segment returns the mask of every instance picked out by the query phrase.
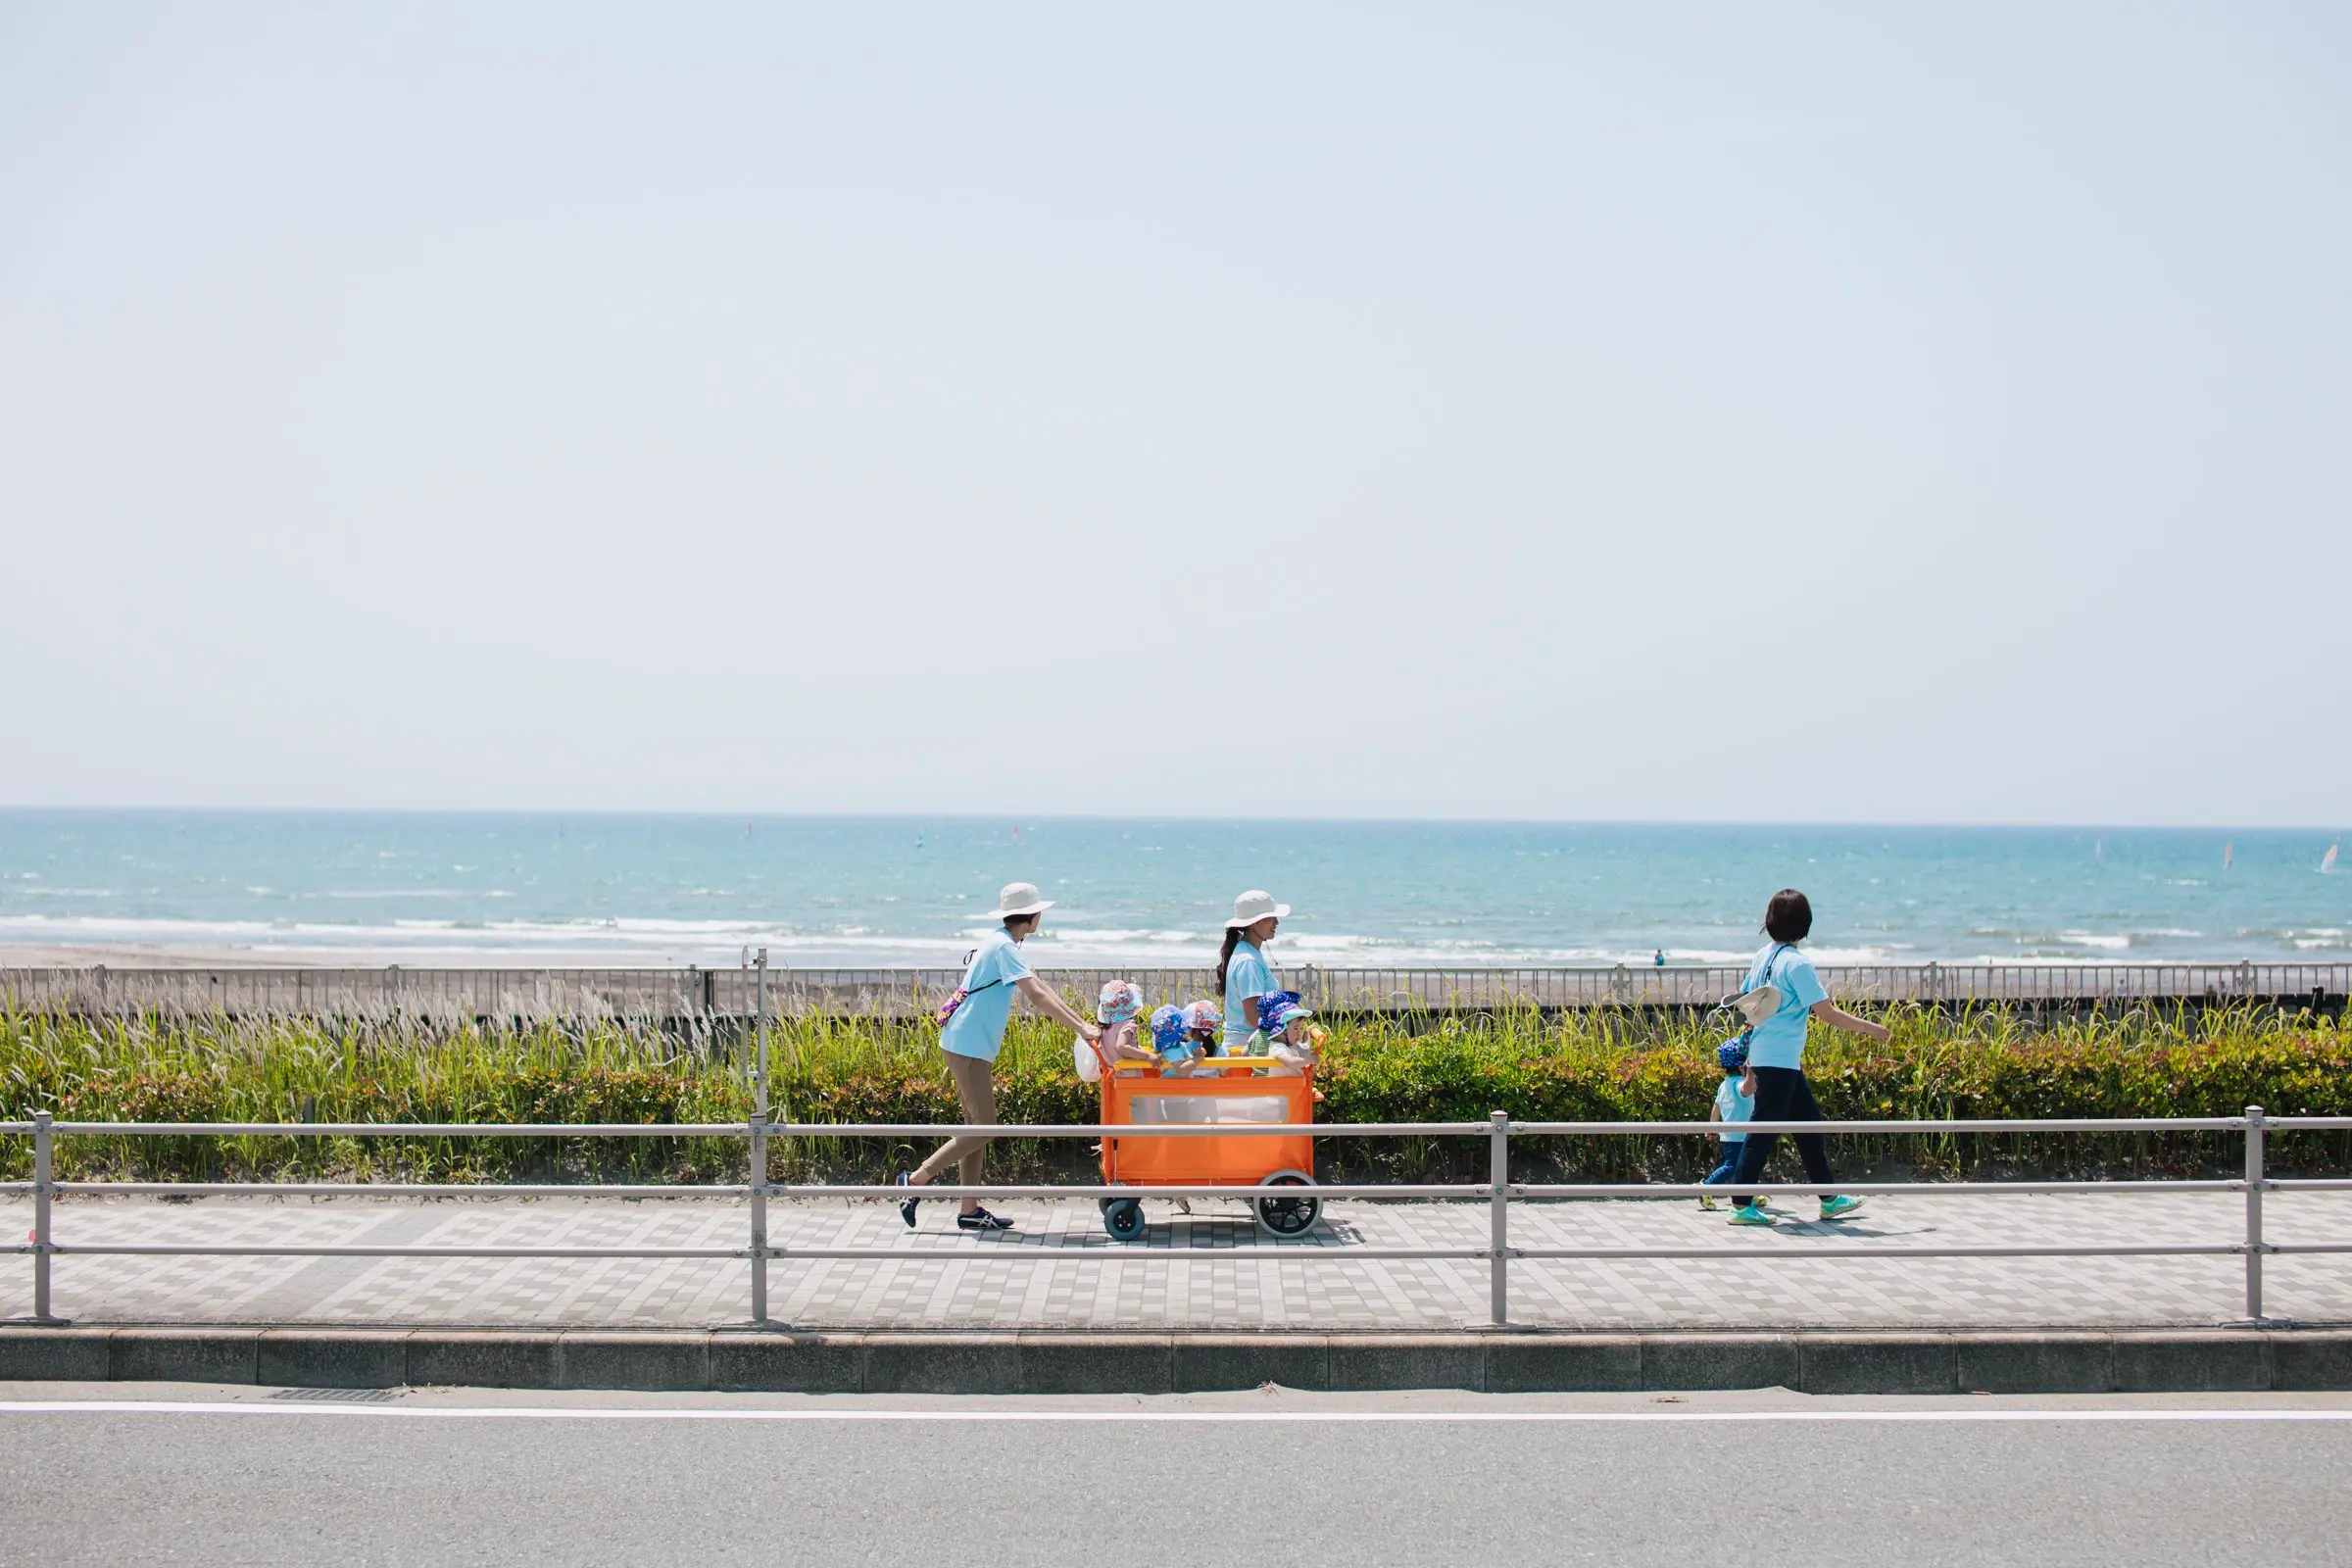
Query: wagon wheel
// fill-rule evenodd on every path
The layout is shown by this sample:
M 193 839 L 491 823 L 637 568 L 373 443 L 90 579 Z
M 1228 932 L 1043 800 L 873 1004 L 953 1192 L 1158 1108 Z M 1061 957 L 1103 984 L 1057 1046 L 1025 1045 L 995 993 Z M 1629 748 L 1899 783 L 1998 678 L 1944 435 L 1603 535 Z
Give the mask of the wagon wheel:
M 1296 1239 L 1309 1232 L 1320 1217 L 1322 1199 L 1313 1197 L 1269 1197 L 1252 1200 L 1258 1225 L 1264 1232 L 1278 1239 Z M 1270 1187 L 1312 1187 L 1312 1178 L 1303 1172 L 1286 1169 L 1266 1177 L 1260 1185 Z
M 1145 1228 L 1145 1220 L 1140 1200 L 1133 1199 L 1117 1199 L 1104 1201 L 1102 1213 L 1105 1230 L 1115 1242 L 1133 1242 L 1141 1237 Z

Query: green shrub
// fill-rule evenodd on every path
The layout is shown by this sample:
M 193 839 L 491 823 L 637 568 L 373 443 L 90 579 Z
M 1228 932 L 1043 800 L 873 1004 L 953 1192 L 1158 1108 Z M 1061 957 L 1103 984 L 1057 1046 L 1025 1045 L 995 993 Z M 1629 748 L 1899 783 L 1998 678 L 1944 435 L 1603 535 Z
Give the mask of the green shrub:
M 749 1054 L 742 1040 L 611 1020 L 499 1027 L 372 1020 L 144 1016 L 93 1019 L 0 1011 L 0 1117 L 19 1120 L 43 1107 L 68 1120 L 619 1123 L 734 1122 L 750 1115 Z M 2262 1009 L 2142 1009 L 2039 1028 L 2026 1012 L 1993 1007 L 1952 1014 L 1903 1005 L 1880 1014 L 1896 1032 L 1885 1047 L 1816 1029 L 1806 1064 L 1827 1114 L 1843 1119 L 2232 1115 L 2257 1102 L 2276 1114 L 2352 1114 L 2352 1037 L 2341 1021 Z M 1545 1016 L 1530 1011 L 1337 1021 L 1321 1084 L 1321 1119 L 1336 1122 L 1483 1121 L 1496 1109 L 1524 1121 L 1704 1120 L 1716 1082 L 1715 1034 L 1689 1017 L 1610 1011 Z M 59 1173 L 78 1178 L 708 1182 L 742 1180 L 745 1145 L 728 1139 L 126 1138 L 80 1134 L 59 1140 Z M 940 1124 L 960 1114 L 928 1026 L 861 1019 L 799 1019 L 770 1028 L 771 1101 L 779 1121 Z M 2170 1174 L 2233 1170 L 2241 1144 L 2233 1134 L 1843 1137 L 1834 1148 L 1842 1171 L 1930 1174 Z M 1001 1120 L 1063 1126 L 1097 1119 L 1096 1092 L 1073 1074 L 1066 1031 L 1026 1016 L 1014 1021 L 997 1068 Z M 1713 1161 L 1711 1138 L 1515 1138 L 1514 1171 L 1533 1179 L 1690 1179 Z M 1327 1177 L 1476 1181 L 1487 1168 L 1483 1137 L 1325 1141 L 1318 1155 Z M 922 1139 L 777 1140 L 770 1170 L 795 1180 L 879 1180 L 932 1146 Z M 1093 1166 L 1085 1139 L 1001 1145 L 991 1170 L 1005 1177 L 1082 1178 Z M 2271 1162 L 2279 1171 L 2342 1172 L 2352 1138 L 2309 1133 L 2275 1136 Z M 0 1164 L 20 1180 L 28 1168 L 28 1139 L 0 1139 Z

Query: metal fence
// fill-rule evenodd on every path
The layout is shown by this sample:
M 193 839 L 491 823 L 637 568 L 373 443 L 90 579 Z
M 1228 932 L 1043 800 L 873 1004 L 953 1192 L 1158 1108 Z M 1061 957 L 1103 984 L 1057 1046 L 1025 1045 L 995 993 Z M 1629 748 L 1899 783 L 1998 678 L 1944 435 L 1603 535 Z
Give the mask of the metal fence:
M 106 1014 L 144 1011 L 247 1015 L 374 1016 L 439 1020 L 569 1017 L 683 1020 L 811 1014 L 923 1017 L 961 981 L 960 971 L 944 969 L 682 968 L 130 968 L 101 965 L 0 970 L 0 1004 L 34 1010 Z M 2352 987 L 2352 963 L 1931 964 L 1820 965 L 1819 973 L 1834 996 L 1861 1003 L 1987 1003 L 2085 1004 L 2171 1001 L 2260 1001 L 2340 1007 Z M 1324 1010 L 1378 1012 L 1480 1010 L 1507 1006 L 1561 1008 L 1709 1005 L 1741 987 L 1745 966 L 1340 967 L 1301 965 L 1285 969 L 1286 981 Z M 1134 979 L 1153 1002 L 1214 995 L 1213 970 L 1180 967 L 1146 969 L 1047 969 L 1044 978 L 1073 995 L 1093 995 L 1108 978 Z
M 895 1186 L 788 1184 L 766 1181 L 768 1144 L 775 1138 L 937 1138 L 966 1132 L 998 1138 L 1075 1139 L 1138 1136 L 1135 1126 L 769 1123 L 763 1106 L 746 1122 L 699 1124 L 274 1124 L 59 1122 L 43 1112 L 28 1122 L 0 1123 L 0 1134 L 31 1136 L 32 1180 L 0 1184 L 0 1192 L 32 1196 L 33 1223 L 28 1242 L 0 1250 L 32 1257 L 34 1317 L 51 1323 L 55 1260 L 95 1255 L 368 1257 L 738 1259 L 749 1265 L 752 1322 L 767 1328 L 770 1266 L 821 1259 L 1008 1264 L 1080 1261 L 1103 1265 L 1169 1260 L 1166 1252 L 1115 1247 L 1085 1250 L 787 1248 L 770 1243 L 766 1203 L 772 1198 L 904 1198 L 908 1190 Z M 1761 1183 L 1742 1191 L 1767 1196 L 1873 1194 L 1937 1198 L 1993 1193 L 2105 1196 L 2190 1193 L 2243 1193 L 2244 1238 L 2238 1242 L 1985 1246 L 1658 1247 L 1522 1247 L 1510 1243 L 1511 1205 L 1534 1200 L 1686 1199 L 1724 1192 L 1699 1184 L 1532 1183 L 1511 1179 L 1512 1138 L 1710 1136 L 1724 1129 L 1710 1122 L 1515 1122 L 1497 1110 L 1486 1122 L 1278 1125 L 1239 1123 L 1152 1125 L 1155 1137 L 1484 1138 L 1489 1144 L 1489 1181 L 1472 1184 L 1342 1184 L 1310 1188 L 1313 1197 L 1436 1200 L 1485 1203 L 1490 1218 L 1487 1246 L 1412 1248 L 1268 1245 L 1216 1251 L 1217 1262 L 1353 1262 L 1394 1259 L 1483 1259 L 1489 1272 L 1492 1322 L 1509 1325 L 1509 1270 L 1514 1261 L 1743 1258 L 1876 1261 L 1909 1258 L 2236 1255 L 2243 1258 L 2245 1319 L 2263 1324 L 2263 1260 L 2277 1254 L 2352 1252 L 2352 1242 L 2271 1242 L 2264 1237 L 2263 1195 L 2283 1190 L 2352 1190 L 2352 1179 L 2274 1179 L 2265 1175 L 2265 1140 L 2270 1131 L 2352 1129 L 2352 1117 L 2268 1117 L 2259 1105 L 2239 1116 L 2084 1120 L 2007 1119 L 1747 1123 L 1745 1131 L 1851 1135 L 2226 1132 L 2243 1135 L 2243 1176 L 2219 1180 L 1849 1182 L 1827 1186 Z M 615 1198 L 733 1195 L 746 1200 L 746 1235 L 742 1247 L 588 1247 L 81 1243 L 58 1240 L 53 1199 L 60 1195 L 287 1196 L 515 1195 Z M 60 1182 L 54 1178 L 55 1139 L 76 1135 L 327 1138 L 707 1138 L 747 1140 L 753 1181 L 724 1185 L 543 1185 L 344 1183 Z M 1000 1197 L 1126 1199 L 1187 1197 L 1267 1198 L 1267 1187 L 940 1184 L 921 1189 L 926 1198 Z

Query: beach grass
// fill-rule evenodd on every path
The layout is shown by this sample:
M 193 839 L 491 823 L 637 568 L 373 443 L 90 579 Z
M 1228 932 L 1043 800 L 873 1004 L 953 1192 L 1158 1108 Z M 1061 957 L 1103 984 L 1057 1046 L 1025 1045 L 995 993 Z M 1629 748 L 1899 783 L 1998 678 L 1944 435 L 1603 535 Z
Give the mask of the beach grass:
M 0 1011 L 0 1118 L 48 1109 L 62 1120 L 625 1123 L 741 1122 L 752 1108 L 747 1040 L 614 1020 L 491 1025 L 388 1020 L 163 1015 L 93 1017 Z M 1806 1065 L 1828 1115 L 1855 1119 L 2232 1115 L 2257 1102 L 2275 1114 L 2352 1114 L 2352 1032 L 2341 1019 L 2262 1007 L 2145 1007 L 2042 1026 L 2026 1010 L 1991 1005 L 1953 1012 L 1901 1004 L 1877 1012 L 1895 1034 L 1884 1047 L 1816 1028 Z M 1482 1121 L 1494 1109 L 1528 1122 L 1705 1119 L 1719 1075 L 1713 1054 L 1722 1032 L 1685 1014 L 1604 1010 L 1550 1014 L 1510 1010 L 1335 1020 L 1321 1084 L 1323 1121 Z M 740 1139 L 139 1138 L 79 1134 L 58 1140 L 59 1175 L 80 1179 L 740 1182 L 747 1152 Z M 767 1031 L 773 1115 L 778 1121 L 936 1123 L 959 1119 L 932 1028 L 915 1023 L 822 1017 L 776 1020 Z M 2178 1174 L 2232 1171 L 2241 1146 L 2233 1134 L 2199 1135 L 1854 1137 L 1836 1144 L 1841 1170 L 1886 1174 Z M 1000 1119 L 1023 1124 L 1084 1124 L 1098 1119 L 1096 1091 L 1074 1075 L 1068 1032 L 1025 1016 L 1014 1020 L 998 1065 Z M 1690 1180 L 1713 1162 L 1710 1138 L 1527 1139 L 1513 1141 L 1517 1172 L 1531 1179 Z M 1484 1139 L 1327 1140 L 1318 1154 L 1326 1178 L 1483 1180 Z M 929 1140 L 777 1140 L 769 1168 L 778 1180 L 877 1180 L 927 1151 Z M 1003 1144 L 990 1166 L 997 1175 L 1078 1179 L 1092 1167 L 1084 1140 Z M 2275 1134 L 2273 1169 L 2341 1174 L 2352 1152 L 2345 1134 Z M 0 1167 L 19 1180 L 28 1171 L 28 1139 L 0 1138 Z

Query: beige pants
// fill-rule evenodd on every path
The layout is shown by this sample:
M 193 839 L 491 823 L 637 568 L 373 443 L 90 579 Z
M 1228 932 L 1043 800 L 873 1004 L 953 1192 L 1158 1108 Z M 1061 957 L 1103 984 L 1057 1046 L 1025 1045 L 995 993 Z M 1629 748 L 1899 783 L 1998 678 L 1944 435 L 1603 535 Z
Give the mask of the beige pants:
M 945 1054 L 966 1124 L 993 1124 L 996 1120 L 992 1062 L 951 1052 Z M 919 1168 L 913 1178 L 916 1185 L 926 1185 L 938 1179 L 940 1172 L 959 1160 L 961 1185 L 978 1185 L 983 1179 L 985 1151 L 991 1140 L 985 1137 L 959 1136 L 943 1145 Z

